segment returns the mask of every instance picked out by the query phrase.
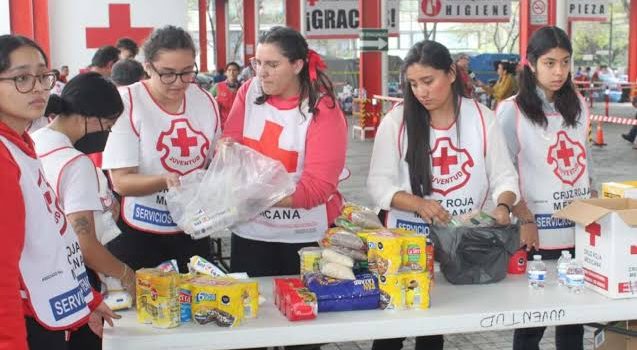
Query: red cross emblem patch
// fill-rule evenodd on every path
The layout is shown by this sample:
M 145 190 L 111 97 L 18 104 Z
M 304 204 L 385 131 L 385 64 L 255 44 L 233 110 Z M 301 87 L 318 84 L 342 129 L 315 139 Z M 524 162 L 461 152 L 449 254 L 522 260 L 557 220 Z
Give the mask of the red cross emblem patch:
M 183 119 L 175 119 L 172 121 L 169 129 L 160 133 L 156 146 L 156 150 L 163 153 L 161 156 L 161 163 L 166 170 L 177 173 L 183 176 L 197 169 L 202 168 L 205 164 L 207 152 L 210 146 L 210 142 L 203 133 L 194 129 L 188 120 Z
M 558 132 L 555 144 L 548 148 L 547 163 L 554 167 L 553 172 L 563 183 L 573 186 L 584 173 L 586 166 L 585 162 L 586 154 L 585 148 L 579 143 L 570 138 L 564 130 Z
M 281 162 L 289 173 L 293 173 L 296 172 L 298 163 L 298 152 L 282 149 L 279 145 L 279 140 L 283 131 L 283 126 L 267 120 L 265 123 L 263 132 L 259 140 L 244 137 L 243 143 L 247 146 L 263 154 L 264 155 Z
M 431 153 L 432 185 L 432 191 L 440 194 L 444 196 L 464 186 L 469 180 L 471 176 L 469 169 L 474 166 L 474 162 L 469 152 L 464 149 L 455 148 L 448 136 L 437 139 Z

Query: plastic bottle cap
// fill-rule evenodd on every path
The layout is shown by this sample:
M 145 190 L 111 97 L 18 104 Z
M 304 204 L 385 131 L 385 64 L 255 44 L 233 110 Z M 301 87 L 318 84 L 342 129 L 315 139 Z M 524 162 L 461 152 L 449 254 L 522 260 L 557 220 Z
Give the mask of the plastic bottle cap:
M 542 256 L 541 258 L 541 255 L 533 255 L 533 259 L 536 260 L 541 260 Z

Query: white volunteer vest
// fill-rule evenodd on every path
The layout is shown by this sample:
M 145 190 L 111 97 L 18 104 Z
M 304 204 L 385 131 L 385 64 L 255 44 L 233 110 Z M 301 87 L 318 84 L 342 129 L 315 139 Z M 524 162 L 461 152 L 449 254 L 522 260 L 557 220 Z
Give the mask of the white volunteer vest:
M 162 109 L 153 99 L 142 81 L 126 88 L 129 95 L 122 97 L 130 100 L 130 113 L 129 117 L 140 142 L 140 154 L 138 170 L 141 175 L 158 175 L 170 172 L 183 175 L 205 167 L 214 148 L 215 136 L 219 123 L 219 114 L 217 105 L 211 96 L 194 84 L 190 84 L 186 90 L 183 105 L 183 113 L 171 114 Z M 131 227 L 138 230 L 158 234 L 174 234 L 182 231 L 173 221 L 166 206 L 165 191 L 139 197 L 123 196 L 121 206 L 123 220 Z
M 52 330 L 62 330 L 79 326 L 85 323 L 90 312 L 88 305 L 94 298 L 84 265 L 83 258 L 76 235 L 61 208 L 56 195 L 46 179 L 39 160 L 31 157 L 1 135 L 0 140 L 7 148 L 20 167 L 20 185 L 26 211 L 25 222 L 25 240 L 19 264 L 23 287 L 23 297 L 31 306 L 35 317 L 42 326 Z
M 253 102 L 261 95 L 260 81 L 254 77 L 246 95 L 245 117 L 243 132 L 244 144 L 272 158 L 280 161 L 293 176 L 294 180 L 298 182 L 303 171 L 305 154 L 305 147 L 307 132 L 313 116 L 308 111 L 307 105 L 304 109 L 304 116 L 295 108 L 288 110 L 280 110 L 266 103 L 258 105 Z M 326 204 L 322 204 L 309 210 L 298 208 L 270 208 L 249 222 L 235 226 L 232 231 L 241 237 L 254 240 L 293 243 L 316 241 L 322 237 L 328 225 Z
M 574 128 L 563 126 L 563 116 L 557 113 L 547 114 L 548 124 L 546 129 L 533 124 L 524 116 L 516 102 L 516 130 L 520 148 L 517 158 L 517 163 L 521 193 L 531 212 L 535 214 L 535 218 L 539 233 L 540 249 L 557 249 L 572 248 L 574 244 L 574 223 L 564 219 L 552 218 L 553 214 L 574 200 L 590 197 L 590 183 L 587 162 L 586 146 L 588 119 L 586 115 L 581 115 L 580 123 Z M 586 107 L 582 105 L 582 111 L 587 111 Z
M 432 193 L 424 198 L 439 201 L 444 208 L 453 216 L 459 215 L 482 209 L 485 202 L 489 188 L 489 183 L 486 170 L 485 158 L 487 146 L 485 121 L 477 102 L 467 98 L 462 98 L 460 102 L 460 112 L 458 121 L 446 130 L 430 128 L 430 160 L 432 172 Z M 387 227 L 392 228 L 398 227 L 410 229 L 422 234 L 429 234 L 429 227 L 417 214 L 394 209 L 387 211 L 386 222 Z M 401 156 L 406 155 L 408 144 L 406 131 L 403 123 L 399 131 L 399 148 Z M 409 170 L 407 162 L 403 158 L 401 162 L 402 172 L 408 174 Z M 411 188 L 407 188 L 407 192 L 411 193 Z

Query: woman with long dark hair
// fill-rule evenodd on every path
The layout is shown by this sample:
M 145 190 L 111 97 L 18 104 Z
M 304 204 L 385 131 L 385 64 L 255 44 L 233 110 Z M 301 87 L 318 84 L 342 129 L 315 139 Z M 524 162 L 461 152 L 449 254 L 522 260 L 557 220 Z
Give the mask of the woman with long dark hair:
M 434 41 L 423 41 L 414 45 L 408 53 L 402 67 L 404 102 L 396 107 L 384 117 L 376 135 L 367 184 L 369 192 L 376 205 L 381 208 L 387 227 L 409 226 L 418 231 L 427 232 L 429 224 L 446 224 L 452 216 L 493 208 L 492 214 L 499 224 L 508 224 L 511 209 L 519 197 L 515 171 L 506 151 L 504 138 L 492 110 L 463 95 L 463 87 L 448 50 L 445 46 Z M 443 349 L 443 336 L 416 337 L 416 349 Z M 373 349 L 401 349 L 403 339 L 387 339 L 374 341 Z
M 544 27 L 535 32 L 530 39 L 524 64 L 519 76 L 519 94 L 501 102 L 496 113 L 503 129 L 511 158 L 516 165 L 520 180 L 521 202 L 513 209 L 521 224 L 521 243 L 537 251 L 529 254 L 541 254 L 544 260 L 557 259 L 563 250 L 570 250 L 574 257 L 574 224 L 569 221 L 552 219 L 553 213 L 574 200 L 591 197 L 590 154 L 587 150 L 586 142 L 589 125 L 589 113 L 583 98 L 579 96 L 571 80 L 570 66 L 573 50 L 568 36 L 562 29 L 555 27 Z M 579 325 L 556 326 L 556 349 L 582 349 L 583 326 Z M 517 329 L 514 334 L 514 350 L 537 349 L 546 327 Z

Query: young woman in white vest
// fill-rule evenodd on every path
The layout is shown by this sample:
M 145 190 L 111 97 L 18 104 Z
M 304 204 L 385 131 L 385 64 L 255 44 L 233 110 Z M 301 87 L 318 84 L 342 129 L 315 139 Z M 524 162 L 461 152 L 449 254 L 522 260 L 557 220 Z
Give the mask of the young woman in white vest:
M 210 259 L 211 251 L 209 239 L 192 240 L 173 222 L 166 205 L 165 195 L 169 185 L 178 183 L 178 177 L 206 167 L 220 131 L 218 106 L 211 95 L 193 83 L 198 72 L 195 60 L 196 51 L 192 38 L 184 29 L 171 26 L 156 29 L 143 46 L 145 60 L 144 67 L 150 78 L 120 89 L 124 111 L 113 127 L 103 153 L 102 168 L 109 169 L 114 190 L 121 196 L 121 219 L 118 224 L 123 233 L 106 245 L 109 250 L 118 258 L 132 268 L 152 267 L 166 260 L 176 259 L 181 271 L 186 271 L 189 258 L 195 254 Z
M 238 90 L 241 84 L 238 80 L 238 76 L 240 72 L 240 66 L 235 62 L 231 62 L 226 65 L 225 71 L 226 79 L 214 85 L 211 91 L 217 102 L 218 103 L 221 115 L 221 122 L 223 126 L 227 120 L 229 114 Z
M 337 188 L 339 175 L 344 168 L 347 139 L 347 125 L 343 114 L 335 101 L 332 84 L 323 71 L 325 64 L 317 53 L 309 49 L 306 41 L 301 34 L 288 27 L 274 27 L 260 37 L 253 62 L 257 75 L 241 86 L 224 130 L 224 134 L 282 163 L 297 183 L 295 192 L 250 222 L 236 226 L 233 230 L 231 245 L 231 270 L 244 271 L 253 276 L 299 274 L 299 257 L 297 251 L 304 246 L 315 245 L 338 215 L 342 206 L 342 197 Z
M 112 318 L 118 318 L 102 301 L 101 295 L 90 286 L 84 264 L 84 260 L 73 226 L 66 218 L 55 192 L 45 177 L 40 161 L 37 157 L 33 143 L 26 130 L 30 123 L 43 115 L 55 78 L 48 68 L 47 56 L 35 42 L 22 36 L 5 35 L 0 37 L 0 170 L 0 220 L 3 226 L 3 252 L 0 263 L 0 297 L 2 304 L 0 315 L 0 349 L 68 349 L 70 331 L 89 324 L 94 332 L 101 333 L 102 317 L 112 326 Z
M 108 182 L 105 175 L 97 169 L 89 157 L 73 147 L 79 141 L 90 142 L 93 137 L 99 137 L 104 131 L 108 132 L 123 110 L 123 106 L 117 87 L 97 73 L 89 72 L 75 77 L 69 81 L 60 95 L 50 95 L 47 109 L 57 116 L 47 127 L 39 130 L 32 135 L 36 148 L 36 152 L 42 163 L 46 179 L 51 184 L 55 184 L 54 189 L 69 222 L 76 233 L 88 270 L 89 280 L 93 288 L 100 291 L 101 283 L 96 273 L 100 273 L 120 279 L 122 285 L 134 298 L 135 294 L 135 274 L 133 270 L 112 255 L 102 244 L 99 238 L 106 234 L 103 220 L 107 218 L 114 227 L 113 215 L 119 216 L 119 205 L 108 189 Z M 70 349 L 101 349 L 101 339 L 91 332 L 86 326 L 72 335 Z M 103 198 L 100 193 L 107 194 Z
M 542 254 L 543 260 L 557 259 L 563 249 L 570 250 L 574 257 L 574 224 L 570 221 L 551 218 L 553 213 L 576 199 L 589 198 L 591 194 L 590 166 L 591 161 L 586 142 L 589 125 L 589 112 L 586 104 L 572 83 L 570 71 L 572 55 L 572 47 L 566 32 L 556 27 L 543 27 L 533 34 L 527 47 L 526 61 L 519 76 L 519 94 L 501 102 L 496 112 L 506 138 L 510 155 L 518 170 L 522 200 L 513 210 L 521 223 L 521 241 L 529 248 L 536 249 L 529 254 Z M 583 349 L 583 327 L 579 325 L 556 326 L 556 349 Z M 517 329 L 514 333 L 514 350 L 539 349 L 539 343 L 546 328 Z
M 406 227 L 428 234 L 429 224 L 446 224 L 452 216 L 486 209 L 485 202 L 492 201 L 488 207 L 493 209 L 491 213 L 501 225 L 510 223 L 510 213 L 519 196 L 516 173 L 506 151 L 506 143 L 492 111 L 474 100 L 464 96 L 462 83 L 457 74 L 457 69 L 446 46 L 434 41 L 423 41 L 414 45 L 408 52 L 402 67 L 404 101 L 388 113 L 382 120 L 375 139 L 367 185 L 373 201 L 381 210 L 381 217 L 388 227 Z M 416 337 L 416 349 L 442 349 L 444 340 L 442 335 Z M 372 349 L 386 350 L 401 349 L 404 338 L 375 340 Z

